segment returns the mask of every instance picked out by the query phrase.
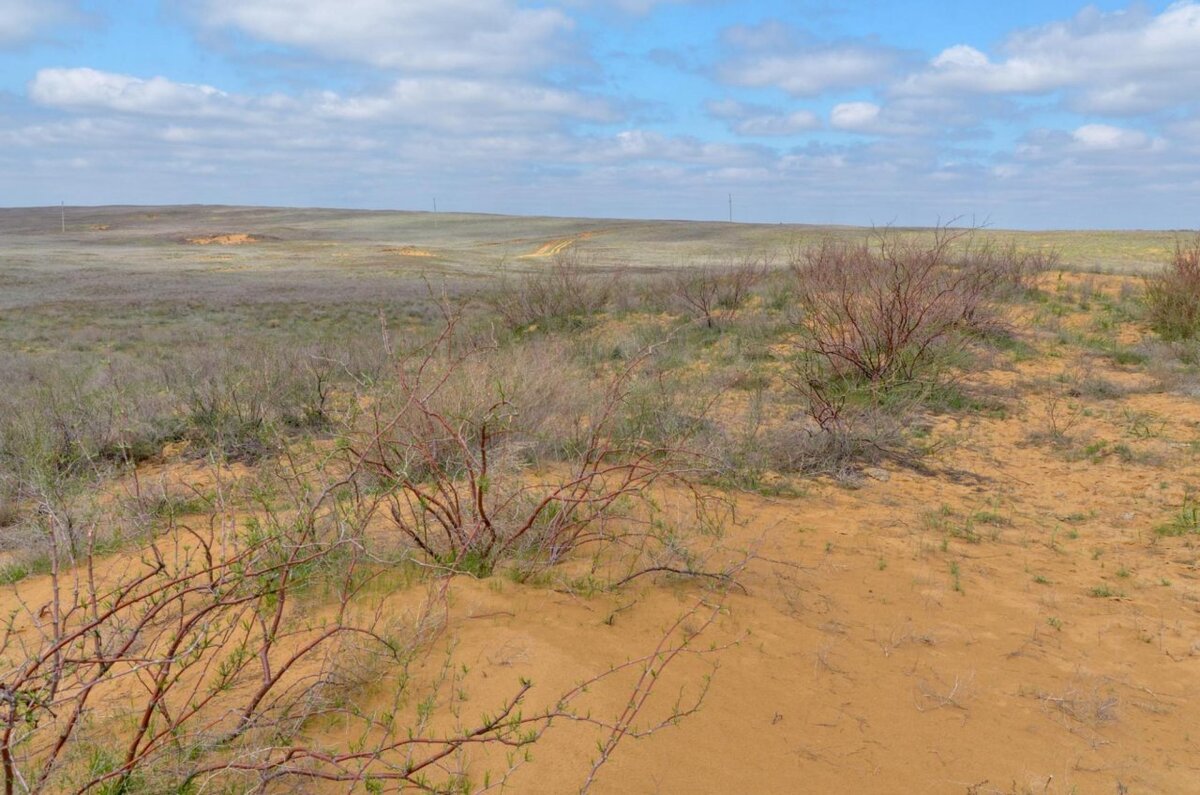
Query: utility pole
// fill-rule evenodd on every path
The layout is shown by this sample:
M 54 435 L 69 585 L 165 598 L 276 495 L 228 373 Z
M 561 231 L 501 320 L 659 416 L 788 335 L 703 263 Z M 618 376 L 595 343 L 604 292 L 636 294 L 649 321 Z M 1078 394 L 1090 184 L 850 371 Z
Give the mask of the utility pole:
M 730 193 L 728 198 L 729 206 L 729 222 L 732 223 L 733 221 L 733 207 L 732 194 Z
M 437 207 L 437 201 L 435 196 L 433 199 L 433 211 L 435 214 L 438 212 Z

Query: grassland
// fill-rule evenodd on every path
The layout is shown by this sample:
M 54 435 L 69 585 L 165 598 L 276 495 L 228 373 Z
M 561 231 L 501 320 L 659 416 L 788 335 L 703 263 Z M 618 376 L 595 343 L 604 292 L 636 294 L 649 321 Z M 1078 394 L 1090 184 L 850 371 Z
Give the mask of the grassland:
M 865 229 L 244 208 L 68 208 L 65 235 L 56 209 L 0 210 L 0 589 L 1 774 L 12 788 L 49 792 L 353 791 L 522 792 L 1189 792 L 1200 777 L 1194 680 L 1200 660 L 1197 493 L 1200 476 L 1200 348 L 1195 338 L 1166 339 L 1152 328 L 1142 279 L 1167 263 L 1178 237 L 1168 232 L 981 232 L 969 238 L 898 229 L 884 235 L 895 270 L 853 246 L 880 234 Z M 890 350 L 848 350 L 844 307 L 894 341 L 911 306 L 895 296 L 916 296 L 923 326 Z

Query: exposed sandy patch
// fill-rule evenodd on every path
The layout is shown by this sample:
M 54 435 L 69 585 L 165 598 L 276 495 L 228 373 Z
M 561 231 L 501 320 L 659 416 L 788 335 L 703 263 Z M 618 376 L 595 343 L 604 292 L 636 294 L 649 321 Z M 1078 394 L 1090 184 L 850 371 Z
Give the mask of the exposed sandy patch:
M 436 256 L 432 251 L 412 246 L 404 246 L 400 247 L 388 247 L 381 250 L 386 253 L 398 254 L 403 256 L 412 257 L 427 258 Z
M 223 234 L 189 237 L 186 242 L 196 245 L 243 245 L 261 242 L 264 238 L 257 235 L 246 233 L 229 233 Z
M 535 258 L 550 257 L 558 254 L 580 241 L 589 239 L 593 237 L 596 233 L 588 231 L 572 237 L 553 240 L 543 243 L 537 247 L 534 251 L 519 256 L 519 258 Z

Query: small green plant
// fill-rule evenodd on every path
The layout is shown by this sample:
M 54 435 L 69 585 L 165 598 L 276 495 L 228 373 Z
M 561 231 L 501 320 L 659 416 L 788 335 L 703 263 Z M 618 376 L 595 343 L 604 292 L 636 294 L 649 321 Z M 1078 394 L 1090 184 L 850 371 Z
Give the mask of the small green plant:
M 1115 364 L 1125 366 L 1140 366 L 1147 362 L 1149 357 L 1144 353 L 1135 349 L 1119 347 L 1111 347 L 1107 353 L 1108 358 Z
M 1112 588 L 1109 584 L 1105 583 L 1091 588 L 1089 593 L 1092 597 L 1099 598 L 1120 598 L 1124 597 L 1124 593 L 1117 589 Z
M 0 585 L 9 585 L 20 581 L 27 577 L 30 573 L 29 567 L 22 563 L 18 562 L 11 562 L 0 566 Z
M 1061 619 L 1057 617 L 1053 616 L 1048 616 L 1046 620 L 1047 624 L 1057 631 L 1062 631 L 1063 623 Z
M 1192 497 L 1188 497 L 1176 515 L 1170 522 L 1155 527 L 1155 533 L 1160 536 L 1169 537 L 1178 537 L 1189 535 L 1200 534 L 1200 502 Z
M 952 578 L 952 584 L 953 590 L 961 594 L 965 593 L 962 585 L 961 578 L 960 567 L 956 561 L 952 561 L 949 566 L 949 570 Z
M 1009 526 L 1013 523 L 1007 516 L 995 511 L 982 510 L 975 513 L 973 518 L 976 522 L 997 527 L 1004 527 Z

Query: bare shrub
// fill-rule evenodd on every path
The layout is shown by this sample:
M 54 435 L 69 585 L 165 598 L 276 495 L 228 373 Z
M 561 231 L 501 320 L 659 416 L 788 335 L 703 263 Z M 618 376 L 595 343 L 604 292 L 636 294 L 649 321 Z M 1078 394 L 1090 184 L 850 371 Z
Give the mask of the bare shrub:
M 863 465 L 874 465 L 888 459 L 904 465 L 913 465 L 916 457 L 904 434 L 921 402 L 921 392 L 892 393 L 885 399 L 855 389 L 852 383 L 830 384 L 813 381 L 801 370 L 787 381 L 806 401 L 807 421 L 789 423 L 763 439 L 760 450 L 778 471 L 841 476 Z
M 0 717 L 0 762 L 10 792 L 16 781 L 27 792 L 60 791 L 67 780 L 81 789 L 103 785 L 124 792 L 148 776 L 173 778 L 182 787 L 204 762 L 185 772 L 178 767 L 204 753 L 241 749 L 249 734 L 293 733 L 303 721 L 291 711 L 299 705 L 320 710 L 314 698 L 327 683 L 329 652 L 351 630 L 345 622 L 346 601 L 353 590 L 343 590 L 342 613 L 323 626 L 284 624 L 302 579 L 326 568 L 339 551 L 352 549 L 336 529 L 323 527 L 332 517 L 310 513 L 304 521 L 266 525 L 251 523 L 244 532 L 229 522 L 213 522 L 205 532 L 181 527 L 151 545 L 140 559 L 113 569 L 100 560 L 93 532 L 82 555 L 67 555 L 55 545 L 51 558 L 50 600 L 44 605 L 25 602 L 17 591 L 21 609 L 8 621 L 1 641 L 8 664 L 0 672 L 3 689 L 10 696 Z M 386 647 L 386 638 L 364 627 L 362 634 Z M 134 704 L 129 710 L 114 690 L 123 688 Z M 122 719 L 104 719 L 120 703 Z
M 49 362 L 12 362 L 6 367 L 7 387 L 0 396 L 0 466 L 22 483 L 44 476 L 54 478 L 60 475 L 86 475 L 107 464 L 142 460 L 157 451 L 163 437 L 169 434 L 170 402 L 157 391 L 145 388 L 149 371 L 125 363 L 96 366 L 86 362 L 67 359 Z
M 875 246 L 864 243 L 825 242 L 805 252 L 803 263 L 796 270 L 801 285 L 797 300 L 803 312 L 801 350 L 813 360 L 821 363 L 833 377 L 858 377 L 872 383 L 887 385 L 926 377 L 943 350 L 961 346 L 964 324 L 981 312 L 985 296 L 970 274 L 948 267 L 948 251 L 957 234 L 943 228 L 936 231 L 932 242 L 925 245 L 883 235 Z
M 12 492 L 5 488 L 0 488 L 0 529 L 5 529 L 17 524 L 21 517 L 21 511 Z
M 331 395 L 341 366 L 319 346 L 296 346 L 251 339 L 201 351 L 162 365 L 162 380 L 178 402 L 178 436 L 192 443 L 194 453 L 217 452 L 229 460 L 254 461 L 276 449 L 279 436 L 292 431 L 321 431 L 331 427 Z
M 619 280 L 619 274 L 613 271 L 601 271 L 595 268 L 573 247 L 554 255 L 547 266 L 515 276 L 505 275 L 490 287 L 483 297 L 484 303 L 497 313 L 509 329 L 517 331 L 535 327 L 568 327 L 581 325 L 591 317 L 603 311 L 611 301 Z
M 461 718 L 456 702 L 430 696 L 411 705 L 407 668 L 416 650 L 432 642 L 444 625 L 449 577 L 435 578 L 416 616 L 398 616 L 374 584 L 391 569 L 373 564 L 365 553 L 365 529 L 379 501 L 371 498 L 346 499 L 347 479 L 313 483 L 310 473 L 285 476 L 286 510 L 239 518 L 226 493 L 206 526 L 174 526 L 138 554 L 120 561 L 104 560 L 93 543 L 78 560 L 52 556 L 48 587 L 13 588 L 15 610 L 0 627 L 0 767 L 6 792 L 185 792 L 196 788 L 230 791 L 303 786 L 319 781 L 448 792 L 462 787 L 467 753 L 484 754 L 484 765 L 500 760 L 500 781 L 555 721 L 589 723 L 607 737 L 588 777 L 589 783 L 623 738 L 647 736 L 697 710 L 708 685 L 681 691 L 659 724 L 640 725 L 638 719 L 666 669 L 681 657 L 710 654 L 696 639 L 715 620 L 720 608 L 701 601 L 666 630 L 652 652 L 597 674 L 538 709 L 522 710 L 533 683 L 522 680 L 493 710 L 476 720 Z M 588 693 L 611 683 L 620 688 L 625 675 L 634 674 L 626 709 L 611 719 L 584 705 Z M 379 680 L 400 683 L 378 709 L 363 696 Z M 315 610 L 317 593 L 333 597 Z
M 1145 278 L 1145 297 L 1148 320 L 1151 327 L 1166 341 L 1188 340 L 1200 336 L 1200 235 L 1187 243 L 1177 242 L 1171 263 L 1164 269 Z
M 1014 300 L 1028 295 L 1037 289 L 1041 276 L 1058 265 L 1061 254 L 1055 249 L 1028 250 L 1019 248 L 1015 242 L 1003 246 L 988 239 L 979 244 L 969 245 L 965 252 L 956 257 L 956 267 L 965 273 L 973 283 L 973 288 L 989 298 L 1000 300 Z
M 656 270 L 644 270 L 640 272 L 628 271 L 624 274 L 619 289 L 614 293 L 611 306 L 617 311 L 628 312 L 661 313 L 671 311 L 678 308 L 672 296 L 671 282 L 672 274 L 666 271 Z
M 1153 339 L 1144 340 L 1138 349 L 1147 357 L 1146 370 L 1159 384 L 1163 389 L 1200 398 L 1200 376 L 1197 372 L 1197 367 L 1200 363 L 1200 336 L 1191 339 L 1169 342 Z
M 922 407 L 962 402 L 948 373 L 955 358 L 965 350 L 969 334 L 996 326 L 987 305 L 1003 284 L 1016 285 L 1036 268 L 1011 259 L 1011 252 L 992 253 L 967 264 L 952 261 L 953 251 L 972 230 L 952 230 L 941 226 L 928 239 L 903 238 L 888 231 L 865 243 L 828 241 L 800 253 L 794 268 L 797 277 L 800 333 L 795 344 L 799 354 L 787 382 L 805 400 L 808 422 L 789 435 L 780 465 L 803 471 L 842 473 L 854 463 L 874 463 L 884 458 L 915 466 L 914 448 L 905 441 L 903 427 Z
M 678 305 L 711 328 L 715 326 L 718 314 L 723 311 L 730 316 L 737 312 L 748 300 L 754 288 L 765 279 L 769 272 L 768 264 L 760 256 L 745 256 L 739 261 L 722 265 L 707 265 L 696 267 L 680 267 L 670 278 L 670 289 Z
M 499 561 L 519 555 L 552 563 L 575 547 L 604 540 L 614 519 L 629 518 L 649 487 L 661 480 L 683 477 L 686 472 L 673 445 L 615 432 L 645 354 L 638 356 L 589 389 L 547 396 L 506 386 L 537 367 L 561 383 L 587 381 L 564 360 L 543 347 L 536 363 L 528 360 L 514 368 L 512 356 L 494 347 L 455 344 L 456 316 L 450 314 L 441 336 L 401 358 L 393 392 L 372 407 L 368 419 L 352 441 L 352 449 L 365 460 L 366 469 L 385 492 L 393 525 L 407 541 L 434 562 L 479 574 L 489 573 Z

